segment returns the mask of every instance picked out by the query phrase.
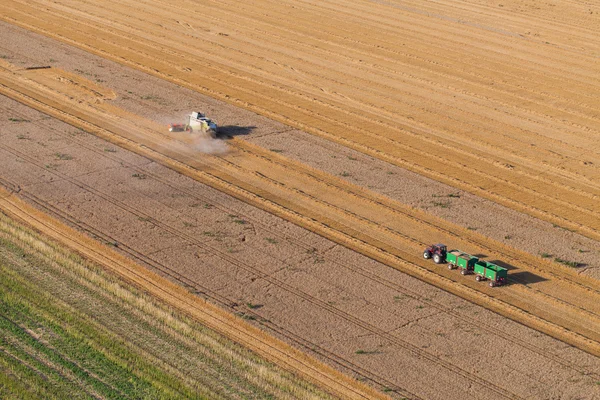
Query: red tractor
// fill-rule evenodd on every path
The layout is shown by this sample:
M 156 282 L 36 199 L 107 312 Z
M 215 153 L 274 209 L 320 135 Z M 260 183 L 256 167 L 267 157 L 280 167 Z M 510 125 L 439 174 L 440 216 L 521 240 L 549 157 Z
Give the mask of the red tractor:
M 433 258 L 433 260 L 436 264 L 440 264 L 446 262 L 447 249 L 446 245 L 442 244 L 435 244 L 428 247 L 424 250 L 423 255 L 424 259 L 429 259 Z

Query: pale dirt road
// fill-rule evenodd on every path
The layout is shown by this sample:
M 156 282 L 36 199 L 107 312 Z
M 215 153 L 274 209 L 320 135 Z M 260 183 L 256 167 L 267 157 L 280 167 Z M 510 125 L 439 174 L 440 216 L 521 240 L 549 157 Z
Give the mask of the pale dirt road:
M 20 126 L 17 122 L 10 129 L 9 134 L 0 135 L 7 160 L 17 160 L 17 163 L 5 161 L 4 176 L 14 177 L 15 171 L 19 171 L 16 183 L 25 187 L 25 193 L 38 200 L 39 205 L 62 215 L 81 229 L 93 232 L 101 237 L 114 238 L 133 254 L 156 268 L 174 263 L 179 274 L 175 277 L 180 283 L 191 280 L 197 288 L 199 273 L 194 266 L 200 253 L 205 260 L 224 265 L 219 271 L 226 271 L 222 277 L 217 272 L 209 287 L 230 299 L 223 302 L 234 308 L 246 303 L 240 293 L 250 294 L 243 286 L 257 282 L 261 290 L 250 292 L 266 306 L 255 312 L 270 321 L 261 322 L 286 338 L 309 348 L 317 346 L 323 358 L 328 351 L 334 355 L 328 360 L 358 376 L 369 376 L 379 389 L 388 385 L 398 388 L 399 392 L 427 398 L 448 398 L 468 395 L 474 398 L 538 397 L 542 398 L 594 397 L 597 394 L 593 385 L 596 358 L 589 358 L 566 352 L 548 341 L 547 336 L 535 337 L 535 335 L 524 340 L 514 333 L 517 330 L 512 322 L 496 320 L 492 324 L 482 323 L 493 314 L 486 313 L 484 318 L 467 316 L 474 312 L 481 313 L 480 309 L 454 312 L 454 307 L 445 306 L 459 300 L 435 294 L 433 312 L 425 317 L 412 315 L 411 306 L 402 306 L 403 313 L 407 313 L 403 318 L 396 308 L 407 295 L 410 302 L 416 298 L 424 302 L 415 306 L 418 313 L 421 309 L 428 309 L 433 288 L 425 286 L 415 292 L 413 279 L 410 284 L 401 288 L 395 281 L 400 275 L 382 269 L 373 276 L 371 262 L 363 258 L 358 261 L 349 255 L 343 256 L 353 260 L 348 265 L 337 265 L 335 268 L 329 265 L 336 260 L 341 249 L 326 241 L 315 247 L 304 243 L 296 251 L 282 250 L 283 243 L 289 240 L 273 237 L 282 227 L 279 222 L 276 229 L 268 231 L 262 238 L 261 246 L 274 247 L 275 253 L 266 255 L 259 251 L 257 255 L 248 254 L 246 249 L 241 256 L 232 256 L 240 242 L 231 239 L 237 237 L 245 245 L 257 245 L 256 240 L 249 243 L 246 241 L 257 234 L 254 220 L 251 228 L 238 221 L 246 221 L 248 215 L 257 215 L 249 208 L 236 205 L 223 212 L 221 219 L 214 220 L 213 225 L 204 221 L 204 216 L 197 215 L 188 220 L 190 202 L 177 200 L 177 196 L 160 195 L 155 188 L 167 184 L 166 192 L 173 194 L 174 187 L 168 185 L 172 176 L 166 182 L 144 168 L 133 174 L 139 175 L 133 181 L 137 185 L 137 180 L 148 193 L 144 202 L 127 186 L 132 185 L 131 178 L 118 172 L 118 168 L 130 168 L 137 164 L 123 164 L 120 167 L 104 158 L 110 158 L 113 148 L 97 142 L 97 148 L 90 153 L 90 147 L 84 144 L 90 139 L 76 141 L 77 146 L 71 141 L 71 136 L 60 135 L 60 130 L 54 130 L 50 142 L 43 130 L 44 122 L 38 121 L 31 133 L 36 138 L 32 141 L 17 136 Z M 189 154 L 183 152 L 186 161 L 200 170 L 211 174 L 250 193 L 258 194 L 275 204 L 293 210 L 302 218 L 293 218 L 273 208 L 268 210 L 327 236 L 323 227 L 344 233 L 356 247 L 356 238 L 371 246 L 376 253 L 382 250 L 405 261 L 408 266 L 406 272 L 417 271 L 422 279 L 437 281 L 435 283 L 452 292 L 493 294 L 495 300 L 491 304 L 498 304 L 499 301 L 528 309 L 528 311 L 550 320 L 555 326 L 544 330 L 570 342 L 565 338 L 573 333 L 561 330 L 560 326 L 567 326 L 582 335 L 583 340 L 578 343 L 585 348 L 585 337 L 593 339 L 588 351 L 595 347 L 595 335 L 598 331 L 588 321 L 597 321 L 596 301 L 594 301 L 596 282 L 580 277 L 574 272 L 493 241 L 466 228 L 472 225 L 460 227 L 403 206 L 389 198 L 380 198 L 372 192 L 345 183 L 343 180 L 323 174 L 290 161 L 287 157 L 280 157 L 277 152 L 269 152 L 236 138 L 228 144 L 236 151 L 224 157 L 211 159 L 202 169 L 199 164 L 189 160 Z M 154 123 L 105 104 L 113 99 L 115 104 L 123 103 L 121 97 L 131 93 L 125 85 L 116 90 L 113 83 L 100 82 L 102 79 L 88 74 L 87 70 L 80 67 L 79 71 L 71 69 L 76 75 L 68 75 L 59 71 L 33 72 L 24 76 L 32 79 L 25 84 L 31 96 L 53 102 L 57 110 L 67 113 L 62 116 L 63 119 L 76 114 L 81 117 L 92 118 L 95 123 L 125 137 L 139 134 L 142 130 L 131 129 L 131 126 L 143 126 L 144 137 L 135 136 L 135 140 L 144 142 L 150 147 L 159 145 L 158 150 L 175 158 L 182 157 L 182 148 L 164 148 L 164 136 L 159 133 L 156 111 L 151 109 L 139 112 L 146 116 L 153 113 Z M 508 290 L 497 294 L 417 259 L 423 244 L 433 236 L 455 243 L 472 252 L 481 252 L 509 263 L 516 269 L 512 272 L 515 280 Z M 357 134 L 352 136 L 339 135 L 334 120 L 329 125 L 333 129 L 334 136 L 329 131 L 311 131 L 327 138 L 400 165 L 395 150 L 391 154 L 374 153 L 363 146 L 347 140 L 363 140 L 369 137 L 362 129 L 370 124 L 353 124 L 361 127 L 353 132 Z M 255 140 L 251 131 L 247 141 L 276 144 L 277 147 L 266 147 L 280 151 L 282 148 L 290 149 L 292 140 L 297 140 L 297 136 L 289 136 L 287 140 L 280 135 L 271 135 L 267 132 L 261 137 L 259 127 Z M 162 77 L 170 79 L 198 90 L 204 90 L 220 98 L 221 94 L 199 87 L 197 82 L 209 82 L 213 75 L 189 82 L 174 73 L 169 78 L 161 75 L 161 71 L 149 71 Z M 335 339 L 327 334 L 320 336 L 311 327 L 311 317 L 320 313 L 336 316 L 332 322 L 327 319 L 318 320 L 329 328 L 322 333 L 335 332 Z M 303 268 L 297 273 L 292 270 L 291 275 L 300 275 L 297 282 L 288 286 L 288 267 L 282 268 L 291 258 L 293 269 L 296 269 L 295 260 L 307 263 L 310 274 L 318 274 L 311 278 Z M 508 350 L 499 361 L 495 351 L 475 349 L 469 343 L 488 343 L 488 346 L 495 346 L 495 341 L 501 340 Z M 324 98 L 336 98 L 323 89 L 310 94 L 315 96 L 306 106 L 325 105 Z M 523 163 L 503 167 L 509 171 L 520 169 L 514 167 L 540 166 L 532 154 L 519 158 Z M 212 252 L 201 246 L 201 250 L 196 250 L 204 240 L 198 241 L 198 235 L 223 249 L 217 255 L 207 256 Z M 438 329 L 450 323 L 441 320 L 466 320 L 466 328 L 459 332 L 453 327 L 449 331 Z M 148 96 L 147 101 L 156 103 L 164 102 L 161 106 L 170 107 L 171 98 L 162 94 Z M 346 268 L 347 278 L 342 278 L 344 286 L 323 287 L 324 282 L 332 282 L 339 278 L 339 268 Z M 373 293 L 366 294 L 364 289 L 350 289 L 363 280 L 366 273 L 374 286 L 368 286 Z M 511 36 L 462 21 L 458 23 L 476 31 L 491 32 L 505 36 Z M 541 369 L 525 379 L 521 375 L 530 369 L 525 366 L 547 365 L 549 370 Z M 395 149 L 399 135 L 383 138 L 385 149 Z M 484 372 L 492 366 L 504 371 L 504 375 L 491 379 Z M 229 224 L 239 225 L 236 230 L 224 234 L 218 228 L 227 220 Z M 325 122 L 318 110 L 312 113 L 310 127 Z M 378 296 L 384 286 L 385 290 L 400 291 L 400 295 L 388 292 L 393 300 L 391 306 L 387 302 L 390 300 Z M 285 108 L 280 104 L 265 114 L 278 119 Z M 427 11 L 440 21 L 452 22 L 452 14 L 439 14 Z M 410 14 L 423 15 L 406 5 L 391 7 Z M 129 223 L 110 220 L 101 222 L 103 215 L 118 215 Z M 299 110 L 295 121 L 287 120 L 290 125 L 307 123 Z M 58 158 L 57 154 L 69 154 L 68 149 L 79 155 L 72 160 Z M 425 344 L 414 337 L 414 332 L 407 334 L 404 329 L 417 329 L 418 335 L 424 335 Z M 444 173 L 450 169 L 432 170 L 425 175 L 440 179 L 440 171 Z M 473 146 L 465 151 L 479 151 L 481 148 L 491 150 L 474 141 L 469 142 Z M 494 147 L 498 154 L 512 158 L 516 153 Z M 259 95 L 260 81 L 245 79 Z M 429 127 L 429 132 L 453 133 L 449 128 L 438 126 L 436 131 Z M 548 214 L 537 214 L 528 208 L 531 213 L 562 225 L 562 220 L 547 218 Z M 480 338 L 481 332 L 468 327 L 473 324 L 487 332 L 485 340 Z M 593 226 L 588 226 L 579 232 L 594 237 Z M 340 332 L 356 332 L 356 329 L 368 332 L 367 336 L 361 333 L 350 333 L 349 336 L 337 336 Z M 314 75 L 304 80 L 303 88 L 317 81 Z M 377 137 L 385 136 L 382 132 L 388 132 L 385 121 L 376 121 L 387 129 L 377 131 Z M 357 104 L 356 99 L 346 94 L 345 105 Z M 51 171 L 38 181 L 35 170 Z M 213 34 L 217 39 L 230 38 L 234 33 Z M 593 47 L 576 50 L 583 54 L 593 55 Z M 419 116 L 415 124 L 436 122 Z M 397 360 L 406 358 L 408 353 L 417 358 L 407 359 L 404 367 Z M 417 92 L 405 92 L 412 100 L 419 99 Z M 410 365 L 416 372 L 399 376 Z M 176 192 L 183 199 L 196 192 Z M 447 377 L 427 387 L 433 377 Z M 368 143 L 369 147 L 379 145 L 372 135 Z M 124 197 L 114 196 L 113 187 L 117 187 Z M 306 218 L 315 220 L 322 225 L 306 224 Z M 4 75 L 4 82 L 16 82 L 10 75 Z M 377 338 L 360 344 L 359 337 Z M 515 379 L 508 386 L 503 377 L 510 376 Z M 241 104 L 239 97 L 229 97 L 230 102 Z M 558 168 L 545 168 L 545 173 L 554 174 Z M 583 374 L 584 378 L 576 379 L 568 374 L 575 373 Z M 16 107 L 11 103 L 4 111 L 14 112 Z M 86 207 L 85 202 L 92 201 L 98 209 Z M 106 182 L 100 185 L 98 175 L 105 175 Z M 521 210 L 514 202 L 500 202 Z M 519 94 L 519 99 L 531 94 L 525 90 Z M 581 211 L 578 200 L 573 199 L 575 209 Z M 245 104 L 248 108 L 259 110 L 254 103 Z M 260 64 L 248 64 L 245 68 L 251 70 Z M 47 187 L 45 179 L 58 180 Z M 596 128 L 592 122 L 587 132 L 594 132 Z M 508 324 L 504 329 L 498 330 L 496 324 Z M 331 164 L 319 167 L 327 173 Z M 282 90 L 282 87 L 268 86 L 269 90 Z M 560 176 L 571 178 L 574 175 L 566 172 Z M 214 103 L 209 105 L 217 109 L 224 106 Z M 151 199 L 162 198 L 161 206 Z M 295 257 L 281 257 L 281 254 L 296 254 Z M 356 127 L 344 127 L 351 134 Z M 249 202 L 268 209 L 258 201 Z M 400 326 L 389 335 L 391 326 Z M 558 382 L 569 381 L 570 385 L 562 386 Z M 271 79 L 283 79 L 275 73 Z M 368 111 L 358 115 L 361 117 L 370 115 Z M 593 199 L 594 191 L 585 192 Z M 548 104 L 538 101 L 540 106 L 548 107 Z M 178 227 L 185 218 L 184 229 Z M 271 298 L 276 287 L 277 298 Z M 69 7 L 60 11 L 69 14 Z M 556 106 L 556 113 L 565 106 Z M 342 169 L 342 178 L 349 178 Z M 557 364 L 561 373 L 554 373 Z M 349 165 L 353 159 L 340 163 Z M 327 39 L 340 38 L 331 34 Z M 259 123 L 248 123 L 246 126 L 251 127 Z M 372 166 L 377 165 L 375 160 L 369 161 Z M 411 164 L 409 168 L 422 172 Z M 268 263 L 274 254 L 280 255 Z M 349 296 L 347 292 L 352 291 L 356 297 Z M 81 3 L 73 2 L 71 6 L 76 7 Z M 484 163 L 485 157 L 475 158 Z M 343 239 L 330 237 L 340 243 Z M 579 31 L 574 30 L 572 36 L 577 36 Z M 130 50 L 128 57 L 137 54 Z M 573 190 L 579 197 L 581 190 Z M 593 207 L 588 215 L 595 215 Z M 269 143 L 269 138 L 280 137 Z M 130 219 L 139 219 L 134 225 Z M 528 177 L 521 171 L 517 175 Z M 150 222 L 151 228 L 142 226 Z M 308 233 L 302 233 L 300 236 L 306 238 Z M 441 296 L 444 300 L 437 301 L 436 297 Z M 290 309 L 294 317 L 290 322 Z M 317 243 L 311 238 L 307 243 Z M 189 98 L 182 101 L 189 105 Z M 563 211 L 573 214 L 566 207 Z M 395 278 L 388 280 L 388 273 Z M 431 342 L 437 343 L 430 350 Z M 113 91 L 105 89 L 105 86 L 113 88 Z M 67 99 L 64 94 L 70 95 L 73 98 Z M 543 201 L 543 207 L 551 203 Z M 346 347 L 357 348 L 354 352 Z M 112 59 L 114 55 L 103 54 Z M 128 64 L 128 59 L 119 60 Z M 384 113 L 391 118 L 393 113 Z M 32 170 L 23 167 L 29 164 Z M 192 204 L 201 204 L 197 199 Z M 352 248 L 352 243 L 343 243 Z M 190 74 L 195 70 L 183 71 Z M 184 231 L 191 230 L 192 236 Z M 442 149 L 448 149 L 442 142 Z M 515 371 L 514 365 L 521 365 Z M 356 90 L 357 97 L 362 91 Z M 136 166 L 142 168 L 144 162 Z M 107 184 L 106 189 L 98 189 Z M 89 79 L 97 81 L 90 84 Z M 456 184 L 451 178 L 448 182 Z M 382 2 L 379 5 L 392 4 Z M 328 117 L 336 113 L 327 113 Z M 434 276 L 434 278 L 423 278 L 427 276 Z M 375 105 L 370 110 L 380 107 Z M 208 273 L 204 268 L 202 274 Z M 351 197 L 352 201 L 344 201 Z M 368 255 L 377 258 L 375 254 Z M 512 313 L 513 319 L 517 313 Z

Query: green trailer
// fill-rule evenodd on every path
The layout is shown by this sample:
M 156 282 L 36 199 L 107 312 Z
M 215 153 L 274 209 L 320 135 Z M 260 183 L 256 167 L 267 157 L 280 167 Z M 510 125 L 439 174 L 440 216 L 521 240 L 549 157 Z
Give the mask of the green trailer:
M 476 281 L 490 280 L 490 287 L 499 286 L 505 284 L 507 281 L 507 269 L 486 261 L 477 261 L 474 266 L 474 272 L 476 276 Z
M 466 275 L 471 274 L 477 261 L 479 260 L 478 258 L 463 252 L 459 250 L 452 250 L 447 252 L 446 259 L 449 269 L 453 269 L 458 268 L 461 270 L 461 274 Z

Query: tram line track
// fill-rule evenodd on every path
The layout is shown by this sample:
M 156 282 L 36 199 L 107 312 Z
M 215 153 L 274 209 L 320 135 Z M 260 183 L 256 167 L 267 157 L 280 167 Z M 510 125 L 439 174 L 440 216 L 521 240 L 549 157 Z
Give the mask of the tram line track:
M 593 352 L 597 342 L 588 339 L 571 330 L 554 325 L 544 318 L 534 317 L 528 313 L 523 314 L 523 310 L 517 308 L 507 314 L 505 307 L 512 308 L 506 303 L 493 303 L 488 295 L 473 289 L 453 284 L 454 281 L 437 275 L 433 272 L 419 267 L 415 269 L 415 264 L 383 250 L 354 237 L 341 236 L 327 224 L 323 224 L 315 220 L 307 219 L 300 214 L 270 202 L 268 207 L 265 203 L 266 199 L 239 188 L 233 189 L 230 183 L 216 176 L 208 177 L 206 173 L 201 173 L 209 184 L 224 189 L 223 185 L 230 188 L 224 190 L 227 192 L 252 203 L 275 214 L 298 223 L 314 231 L 316 227 L 321 227 L 316 231 L 321 234 L 362 253 L 397 268 L 402 264 L 401 270 L 444 289 L 467 298 L 481 305 L 490 307 L 496 311 L 520 321 L 536 329 L 540 329 L 540 323 L 544 326 L 541 330 L 570 343 L 578 342 L 576 346 Z M 141 149 L 140 145 L 118 136 L 104 131 L 99 135 L 110 139 L 127 147 L 133 145 L 133 150 L 139 153 Z M 178 171 L 190 174 L 189 166 L 172 162 L 168 163 Z M 100 134 L 99 127 L 86 123 L 82 124 L 93 133 Z M 81 127 L 82 121 L 78 118 L 66 118 L 71 123 Z M 191 175 L 199 179 L 198 170 L 192 168 Z M 155 156 L 160 158 L 165 156 L 154 152 Z M 153 152 L 150 148 L 144 147 L 143 150 Z M 64 119 L 67 114 L 63 115 L 59 113 Z M 520 317 L 516 318 L 515 311 Z M 535 323 L 531 321 L 532 316 Z M 504 308 L 504 312 L 499 310 Z
M 116 273 L 135 285 L 180 310 L 185 314 L 206 324 L 210 327 L 255 351 L 282 366 L 306 377 L 332 393 L 345 398 L 359 399 L 388 398 L 351 379 L 342 376 L 339 372 L 320 365 L 309 357 L 250 326 L 239 319 L 212 306 L 197 301 L 198 297 L 189 293 L 186 289 L 157 276 L 131 261 L 119 260 L 113 251 L 103 246 L 89 242 L 95 240 L 82 238 L 82 234 L 48 217 L 38 215 L 39 211 L 17 199 L 13 193 L 0 190 L 0 207 L 5 213 L 22 221 L 68 246 L 85 257 Z
M 173 227 L 159 222 L 155 220 L 155 224 L 164 230 L 179 237 L 186 242 L 197 246 L 213 254 L 227 262 L 254 275 L 257 279 L 261 279 L 302 299 L 372 334 L 379 337 L 419 358 L 425 359 L 459 376 L 464 379 L 480 385 L 493 391 L 509 399 L 516 399 L 520 398 L 503 388 L 456 365 L 442 359 L 384 330 L 362 320 L 335 307 L 324 301 L 267 274 L 248 264 L 244 263 L 228 254 L 213 247 L 207 245 L 198 240 L 193 236 L 180 231 Z M 81 182 L 67 176 L 62 176 L 63 180 L 68 181 L 88 191 L 119 208 L 141 218 L 148 218 L 148 215 L 109 196 Z M 28 162 L 36 162 L 32 158 Z M 25 156 L 21 153 L 20 157 Z
M 502 337 L 506 340 L 519 345 L 539 355 L 550 358 L 555 362 L 573 369 L 580 373 L 585 373 L 573 365 L 546 351 L 524 341 L 517 337 L 493 328 L 478 320 L 466 316 L 441 303 L 426 299 L 427 304 L 443 312 L 477 327 L 489 333 Z M 132 248 L 120 244 L 119 249 L 125 252 L 135 259 L 153 267 L 181 283 L 186 287 L 193 287 L 196 292 L 200 290 L 201 294 L 228 308 L 233 308 L 234 304 L 192 280 L 178 273 L 155 260 L 136 251 Z M 391 288 L 420 301 L 425 301 L 425 297 L 412 290 L 399 285 L 368 270 L 360 267 L 338 262 L 324 255 L 328 261 L 387 287 Z M 48 210 L 51 214 L 59 216 L 62 220 L 66 220 L 95 237 L 99 237 L 106 241 L 114 240 L 81 221 L 75 221 L 69 216 L 49 203 L 30 193 L 24 192 L 24 196 L 42 208 Z M 141 167 L 121 162 L 122 165 L 131 169 L 176 190 L 203 201 L 210 201 L 206 198 L 199 198 L 198 194 L 174 186 L 166 180 Z M 261 230 L 268 231 L 271 236 L 280 238 L 284 240 L 292 240 L 296 245 L 308 250 L 312 249 L 311 245 L 303 243 L 297 238 L 292 239 L 277 232 L 270 227 L 251 217 L 245 216 L 253 225 L 260 225 Z M 117 157 L 111 157 L 106 153 L 86 144 L 84 140 L 68 136 L 51 127 L 56 134 L 60 135 L 97 154 L 97 156 L 112 159 Z M 16 191 L 17 185 L 4 182 L 4 186 L 11 187 Z M 144 219 L 151 222 L 155 219 L 146 215 Z M 251 310 L 247 310 L 251 313 L 258 315 Z M 224 210 L 230 213 L 233 210 Z M 21 115 L 24 120 L 26 115 Z M 311 342 L 311 347 L 316 345 Z M 15 114 L 14 109 L 10 112 Z M 39 121 L 34 123 L 40 125 Z

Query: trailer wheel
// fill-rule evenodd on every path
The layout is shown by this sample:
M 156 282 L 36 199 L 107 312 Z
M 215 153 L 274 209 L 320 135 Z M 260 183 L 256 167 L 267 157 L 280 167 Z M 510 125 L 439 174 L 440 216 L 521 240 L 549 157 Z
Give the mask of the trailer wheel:
M 476 279 L 476 281 L 480 282 L 482 279 L 483 278 L 479 275 L 477 275 L 475 279 Z
M 439 264 L 443 262 L 442 258 L 439 254 L 435 254 L 433 257 L 434 262 L 437 264 Z
M 426 259 L 430 259 L 431 257 L 431 253 L 429 251 L 425 251 L 423 254 L 423 258 Z
M 451 270 L 453 270 L 454 269 L 454 265 L 450 263 L 448 265 L 448 269 Z
M 493 288 L 493 287 L 497 286 L 496 285 L 495 281 L 490 281 L 489 286 Z
M 465 269 L 461 269 L 461 274 L 463 275 L 467 275 L 467 271 Z

